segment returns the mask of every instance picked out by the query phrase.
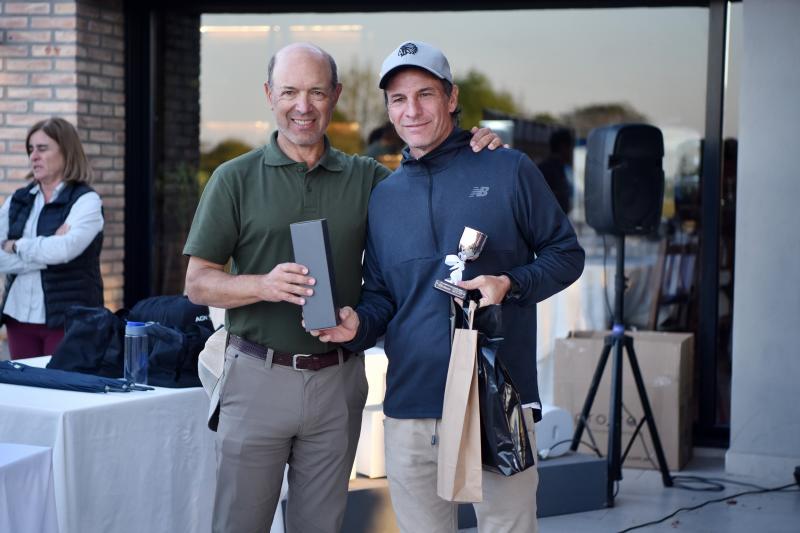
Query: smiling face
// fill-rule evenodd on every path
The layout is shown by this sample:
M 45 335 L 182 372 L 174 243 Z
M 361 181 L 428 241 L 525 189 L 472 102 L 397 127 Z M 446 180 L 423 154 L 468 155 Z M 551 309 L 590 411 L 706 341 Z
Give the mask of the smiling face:
M 33 178 L 41 183 L 50 184 L 57 183 L 64 179 L 65 159 L 59 146 L 54 139 L 50 137 L 41 130 L 37 130 L 29 136 L 29 143 L 27 148 L 32 169 Z
M 305 46 L 296 46 L 284 49 L 277 55 L 272 76 L 272 84 L 265 84 L 267 96 L 274 113 L 280 145 L 301 150 L 321 146 L 323 136 L 330 121 L 341 90 L 341 84 L 333 85 L 330 64 L 323 54 L 312 48 Z
M 408 68 L 400 71 L 391 78 L 386 86 L 387 109 L 390 120 L 395 127 L 399 135 L 409 147 L 411 155 L 418 159 L 432 150 L 444 141 L 453 129 L 454 125 L 451 113 L 455 111 L 458 103 L 458 87 L 454 85 L 450 96 L 446 94 L 441 80 L 424 70 L 416 68 Z

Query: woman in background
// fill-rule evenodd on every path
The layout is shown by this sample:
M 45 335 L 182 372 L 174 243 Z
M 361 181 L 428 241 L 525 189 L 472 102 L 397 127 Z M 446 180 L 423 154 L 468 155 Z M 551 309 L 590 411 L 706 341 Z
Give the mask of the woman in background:
M 64 335 L 64 313 L 71 305 L 103 306 L 103 289 L 99 263 L 104 223 L 100 196 L 89 186 L 90 167 L 76 130 L 69 122 L 60 118 L 51 118 L 35 124 L 28 132 L 25 142 L 32 170 L 27 177 L 31 182 L 6 199 L 0 210 L 0 238 L 4 239 L 0 253 L 0 270 L 6 277 L 0 319 L 6 326 L 11 359 L 53 354 Z

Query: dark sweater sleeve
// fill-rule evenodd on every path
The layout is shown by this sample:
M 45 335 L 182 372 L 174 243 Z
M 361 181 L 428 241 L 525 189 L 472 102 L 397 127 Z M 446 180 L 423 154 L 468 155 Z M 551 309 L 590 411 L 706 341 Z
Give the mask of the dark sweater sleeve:
M 384 334 L 388 324 L 395 313 L 395 306 L 394 301 L 384 282 L 376 252 L 376 248 L 372 242 L 371 233 L 368 227 L 368 232 L 364 264 L 364 283 L 362 287 L 361 300 L 356 309 L 360 322 L 359 329 L 354 340 L 344 344 L 345 348 L 355 352 L 364 350 L 374 346 L 378 338 Z
M 519 304 L 525 306 L 534 305 L 569 286 L 581 275 L 584 266 L 585 254 L 578 242 L 573 227 L 561 208 L 541 173 L 528 157 L 521 153 L 519 160 L 513 206 L 513 213 L 518 227 L 529 247 L 535 254 L 535 259 L 531 263 L 519 266 L 504 272 L 516 281 L 519 287 L 518 300 Z

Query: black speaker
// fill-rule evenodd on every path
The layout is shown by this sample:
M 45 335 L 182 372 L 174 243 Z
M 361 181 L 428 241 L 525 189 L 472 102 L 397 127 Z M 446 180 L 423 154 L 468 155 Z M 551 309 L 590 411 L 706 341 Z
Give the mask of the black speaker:
M 591 130 L 587 140 L 584 193 L 586 222 L 598 232 L 618 235 L 633 234 L 649 234 L 657 229 L 661 216 L 664 192 L 664 175 L 662 163 L 664 152 L 663 136 L 659 128 L 644 124 L 618 124 Z

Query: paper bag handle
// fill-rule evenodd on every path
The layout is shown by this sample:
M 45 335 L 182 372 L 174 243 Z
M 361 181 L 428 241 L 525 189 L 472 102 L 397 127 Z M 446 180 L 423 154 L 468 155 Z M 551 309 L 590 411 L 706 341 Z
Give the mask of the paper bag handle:
M 473 325 L 475 313 L 479 303 L 474 300 L 468 300 L 463 302 L 462 309 L 467 327 L 466 329 L 474 329 Z

